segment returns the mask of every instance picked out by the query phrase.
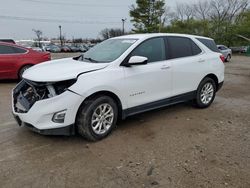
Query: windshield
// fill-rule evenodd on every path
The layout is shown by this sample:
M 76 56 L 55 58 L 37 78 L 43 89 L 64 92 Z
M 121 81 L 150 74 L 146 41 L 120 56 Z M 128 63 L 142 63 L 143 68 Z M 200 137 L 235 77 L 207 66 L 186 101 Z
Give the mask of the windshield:
M 82 59 L 83 61 L 86 60 L 97 63 L 111 62 L 115 60 L 123 54 L 132 44 L 136 42 L 136 40 L 134 39 L 109 39 L 95 46 L 85 53 Z

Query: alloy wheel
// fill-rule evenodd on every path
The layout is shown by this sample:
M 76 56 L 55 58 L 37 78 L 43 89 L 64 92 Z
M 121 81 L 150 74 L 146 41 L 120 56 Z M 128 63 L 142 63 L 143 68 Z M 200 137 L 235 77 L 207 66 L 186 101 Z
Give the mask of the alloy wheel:
M 99 135 L 101 134 L 105 134 L 111 127 L 113 123 L 114 117 L 114 111 L 111 105 L 107 104 L 109 103 L 105 103 L 100 105 L 95 109 L 91 119 L 91 126 L 94 132 L 94 133 Z
M 204 104 L 209 104 L 213 98 L 214 94 L 214 88 L 212 84 L 212 83 L 209 82 L 207 83 L 202 87 L 201 92 L 201 96 L 200 94 L 201 100 L 201 102 Z

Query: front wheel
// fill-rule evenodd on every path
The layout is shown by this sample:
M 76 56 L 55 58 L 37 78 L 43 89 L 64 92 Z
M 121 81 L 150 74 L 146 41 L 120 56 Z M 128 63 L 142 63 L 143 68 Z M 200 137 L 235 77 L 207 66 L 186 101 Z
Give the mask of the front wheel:
M 95 141 L 100 140 L 104 138 L 111 133 L 112 129 L 115 127 L 117 120 L 118 114 L 118 110 L 117 106 L 115 102 L 111 97 L 105 96 L 100 96 L 93 99 L 88 100 L 83 103 L 78 112 L 76 120 L 76 126 L 79 134 L 87 139 L 91 141 Z
M 214 100 L 216 93 L 216 86 L 214 80 L 210 78 L 206 78 L 204 79 L 203 79 L 199 86 L 197 90 L 196 97 L 195 101 L 194 99 L 195 106 L 197 106 L 199 108 L 206 108 L 210 106 Z

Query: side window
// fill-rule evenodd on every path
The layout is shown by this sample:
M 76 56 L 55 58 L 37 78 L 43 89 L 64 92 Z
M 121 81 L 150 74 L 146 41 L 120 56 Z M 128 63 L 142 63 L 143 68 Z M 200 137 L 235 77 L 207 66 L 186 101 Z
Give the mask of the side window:
M 17 53 L 26 53 L 27 51 L 21 48 L 13 47 L 16 54 Z
M 163 38 L 154 38 L 146 41 L 139 45 L 131 54 L 131 56 L 143 56 L 148 58 L 148 62 L 154 62 L 161 61 L 166 59 L 165 46 L 165 42 Z
M 4 46 L 6 45 L 0 45 L 0 54 L 14 54 L 15 52 L 14 48 L 10 47 L 12 46 L 6 46 L 8 45 Z
M 21 48 L 14 47 L 6 45 L 0 45 L 0 54 L 14 54 L 18 53 L 16 54 L 26 53 L 26 50 L 25 50 Z
M 227 48 L 225 46 L 221 46 L 221 50 L 226 50 Z
M 168 38 L 168 42 L 170 49 L 171 54 L 170 57 L 171 59 L 176 58 L 186 57 L 194 55 L 193 54 L 193 50 L 196 51 L 197 51 L 197 48 L 190 42 L 192 42 L 189 38 L 181 37 L 169 36 Z

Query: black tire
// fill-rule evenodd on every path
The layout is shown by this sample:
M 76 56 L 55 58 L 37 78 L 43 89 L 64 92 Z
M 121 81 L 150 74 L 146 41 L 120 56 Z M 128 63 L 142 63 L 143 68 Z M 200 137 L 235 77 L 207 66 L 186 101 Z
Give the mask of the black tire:
M 110 134 L 116 125 L 118 114 L 118 109 L 117 105 L 113 99 L 111 97 L 107 96 L 98 96 L 94 98 L 87 100 L 83 103 L 79 109 L 76 119 L 76 127 L 78 131 L 79 134 L 88 140 L 93 141 L 101 140 Z M 101 105 L 105 105 L 107 104 L 112 108 L 113 112 L 113 118 L 112 123 L 108 129 L 107 130 L 105 129 L 105 132 L 97 134 L 94 129 L 92 125 L 93 125 L 92 121 L 93 121 L 94 112 L 98 112 L 95 110 L 98 110 Z M 103 122 L 102 123 L 101 127 L 103 127 L 104 128 Z M 101 118 L 102 116 L 98 117 Z M 106 119 L 104 120 L 100 120 L 105 121 Z
M 225 60 L 226 62 L 230 62 L 231 58 L 231 56 L 232 55 L 228 54 Z
M 22 79 L 22 76 L 25 71 L 33 65 L 26 65 L 24 66 L 19 70 L 18 74 L 18 78 L 21 79 Z
M 203 79 L 199 85 L 196 93 L 196 97 L 193 102 L 194 102 L 194 105 L 198 108 L 206 108 L 210 106 L 214 100 L 214 99 L 216 95 L 216 85 L 214 80 L 208 77 L 207 77 Z M 205 95 L 208 96 L 207 100 L 206 100 L 202 97 L 204 93 L 205 92 L 203 92 L 206 86 L 211 86 L 212 90 L 213 90 L 213 94 L 209 94 Z

